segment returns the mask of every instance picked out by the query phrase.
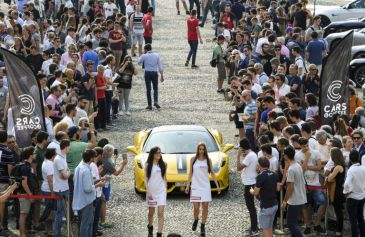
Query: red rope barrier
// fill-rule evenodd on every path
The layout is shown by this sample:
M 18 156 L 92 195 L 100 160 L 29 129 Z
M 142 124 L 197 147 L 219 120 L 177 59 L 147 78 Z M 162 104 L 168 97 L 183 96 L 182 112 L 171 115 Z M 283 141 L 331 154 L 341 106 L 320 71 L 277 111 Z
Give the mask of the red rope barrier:
M 29 199 L 57 199 L 62 198 L 61 196 L 49 195 L 10 195 L 9 198 L 16 198 L 20 199 L 18 198 Z
M 307 184 L 306 189 L 309 190 L 325 190 L 328 188 L 325 186 L 308 186 Z

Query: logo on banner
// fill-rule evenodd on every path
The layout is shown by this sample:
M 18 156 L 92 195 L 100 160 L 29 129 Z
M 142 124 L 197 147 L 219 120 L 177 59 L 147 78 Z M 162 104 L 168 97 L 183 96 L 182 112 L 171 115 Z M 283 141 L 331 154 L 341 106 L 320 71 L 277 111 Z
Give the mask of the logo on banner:
M 22 107 L 20 111 L 23 114 L 28 115 L 32 115 L 34 111 L 35 107 L 35 103 L 33 98 L 29 95 L 25 94 L 21 95 L 17 98 L 22 102 Z
M 343 82 L 338 80 L 336 80 L 332 82 L 328 89 L 327 94 L 328 99 L 332 101 L 333 102 L 337 102 L 341 97 L 340 90 L 342 86 Z
M 37 116 L 33 117 L 30 117 L 33 115 L 35 108 L 35 103 L 33 97 L 27 94 L 23 94 L 17 97 L 19 99 L 21 103 L 21 107 L 20 112 L 22 116 L 20 117 L 22 118 L 16 118 L 16 123 L 15 125 L 18 130 L 38 129 L 42 129 L 41 122 L 41 118 Z
M 325 118 L 329 118 L 333 116 L 335 114 L 346 114 L 347 110 L 347 106 L 346 102 L 344 103 L 337 103 L 342 97 L 341 92 L 341 88 L 343 84 L 343 82 L 338 80 L 334 80 L 328 88 L 327 95 L 328 100 L 329 100 L 334 103 L 324 106 L 324 116 Z

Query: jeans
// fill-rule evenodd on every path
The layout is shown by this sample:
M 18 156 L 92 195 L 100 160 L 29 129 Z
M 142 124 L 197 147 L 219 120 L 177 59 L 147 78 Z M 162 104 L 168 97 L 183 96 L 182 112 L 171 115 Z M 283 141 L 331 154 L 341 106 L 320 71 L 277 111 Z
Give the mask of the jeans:
M 198 47 L 198 40 L 189 40 L 188 42 L 190 46 L 190 50 L 187 58 L 187 62 L 189 62 L 191 57 L 192 57 L 192 65 L 195 65 L 196 60 L 196 56 Z
M 195 3 L 197 12 L 197 18 L 200 18 L 200 4 L 199 0 L 189 0 L 189 6 L 190 12 L 192 11 L 194 7 L 194 3 Z
M 253 231 L 257 231 L 258 229 L 258 225 L 257 214 L 254 201 L 254 196 L 250 194 L 249 190 L 255 187 L 255 185 L 245 185 L 244 190 L 244 196 L 246 205 L 249 212 L 251 225 L 251 230 Z
M 100 98 L 102 99 L 98 99 L 98 113 L 95 119 L 95 128 L 97 129 L 102 128 L 106 128 L 107 111 L 106 110 L 106 99 L 104 98 Z
M 253 129 L 245 129 L 245 133 L 246 137 L 248 140 L 250 144 L 252 150 L 256 152 L 257 148 L 256 150 L 256 144 L 255 140 L 254 131 Z
M 100 216 L 101 204 L 102 204 L 101 197 L 97 197 L 94 202 L 95 202 L 95 210 L 93 224 L 93 230 L 92 237 L 95 237 L 96 235 L 96 233 L 98 229 L 98 225 Z
M 49 217 L 51 213 L 51 212 L 55 210 L 55 200 L 53 199 L 45 199 L 45 207 L 41 217 L 40 218 L 40 222 L 46 222 Z M 43 195 L 51 195 L 51 192 L 43 192 L 42 191 Z
M 126 10 L 125 1 L 123 0 L 117 0 L 116 2 L 118 6 L 119 7 L 122 14 L 125 15 L 126 14 Z
M 53 224 L 53 228 L 54 236 L 57 237 L 61 237 L 62 235 L 61 236 L 62 219 L 64 215 L 64 208 L 63 204 L 64 200 L 69 194 L 69 190 L 65 190 L 67 191 L 59 192 L 55 192 L 55 195 L 63 197 L 58 199 L 57 200 L 57 209 L 55 219 Z
M 302 211 L 303 205 L 288 205 L 287 214 L 287 224 L 291 234 L 291 237 L 301 237 L 303 236 L 300 229 L 298 222 L 298 217 L 301 213 Z
M 120 88 L 118 89 L 119 93 L 119 111 L 123 111 L 123 104 L 124 106 L 124 111 L 129 111 L 129 97 L 131 89 Z
M 151 92 L 151 82 L 152 84 L 154 93 L 153 94 L 154 101 L 154 105 L 158 104 L 158 73 L 153 71 L 145 71 L 145 75 L 146 91 L 148 106 L 152 107 Z
M 92 236 L 93 229 L 94 215 L 95 210 L 94 205 L 93 203 L 92 203 L 79 210 L 80 224 L 80 228 L 79 237 L 88 237 Z
M 208 16 L 209 10 L 210 10 L 212 14 L 212 18 L 214 18 L 214 15 L 212 7 L 212 0 L 207 0 L 207 3 L 205 9 L 204 7 L 203 16 L 201 22 L 201 24 L 203 27 L 207 19 L 207 14 Z
M 111 90 L 107 90 L 105 91 L 106 99 L 106 122 L 109 123 L 111 122 L 111 111 L 112 103 L 113 91 Z
M 365 235 L 365 226 L 363 212 L 364 207 L 365 199 L 359 200 L 348 198 L 346 204 L 347 210 L 349 215 L 349 219 L 351 224 L 351 229 L 352 237 L 358 237 L 360 231 L 360 237 L 364 237 Z

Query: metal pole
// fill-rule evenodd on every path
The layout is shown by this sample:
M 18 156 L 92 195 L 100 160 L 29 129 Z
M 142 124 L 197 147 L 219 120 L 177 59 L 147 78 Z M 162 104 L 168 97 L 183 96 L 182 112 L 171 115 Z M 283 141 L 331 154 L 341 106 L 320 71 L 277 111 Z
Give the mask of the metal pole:
M 283 208 L 280 208 L 280 229 L 283 233 Z M 280 189 L 280 204 L 279 204 L 280 206 L 283 201 L 283 189 Z

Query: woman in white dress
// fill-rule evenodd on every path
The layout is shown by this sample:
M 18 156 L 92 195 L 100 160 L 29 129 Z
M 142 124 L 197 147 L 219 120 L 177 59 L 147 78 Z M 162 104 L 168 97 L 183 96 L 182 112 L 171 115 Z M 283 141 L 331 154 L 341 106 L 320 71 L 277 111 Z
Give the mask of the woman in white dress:
M 167 165 L 163 160 L 161 155 L 161 151 L 159 147 L 153 147 L 150 151 L 145 167 L 144 171 L 145 171 L 144 179 L 145 187 L 147 187 L 146 192 L 146 201 L 149 208 L 148 219 L 148 237 L 153 237 L 153 223 L 154 219 L 155 209 L 157 207 L 158 224 L 158 228 L 157 237 L 162 237 L 162 233 L 164 222 L 164 207 L 166 204 L 167 190 L 166 171 Z
M 191 158 L 190 165 L 190 171 L 189 175 L 188 182 L 185 192 L 189 194 L 190 184 L 191 182 L 191 187 L 190 202 L 194 202 L 194 222 L 192 228 L 194 232 L 197 228 L 199 218 L 200 208 L 200 203 L 202 203 L 202 211 L 201 232 L 200 236 L 205 237 L 205 226 L 208 214 L 208 203 L 212 200 L 211 193 L 211 188 L 210 184 L 209 175 L 210 174 L 214 181 L 218 191 L 218 195 L 221 192 L 215 175 L 212 169 L 212 163 L 208 156 L 207 148 L 205 144 L 199 144 L 197 148 L 197 152 L 195 156 Z

